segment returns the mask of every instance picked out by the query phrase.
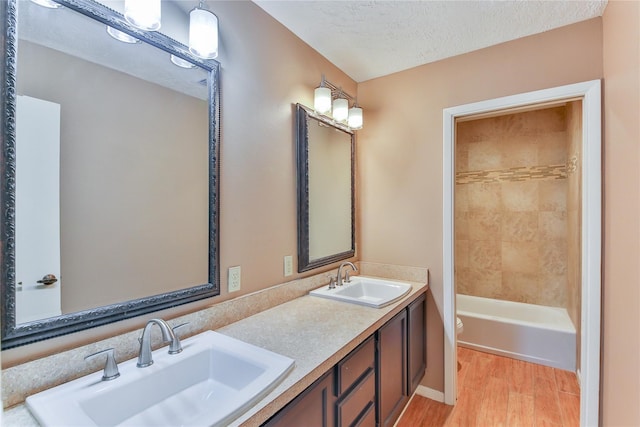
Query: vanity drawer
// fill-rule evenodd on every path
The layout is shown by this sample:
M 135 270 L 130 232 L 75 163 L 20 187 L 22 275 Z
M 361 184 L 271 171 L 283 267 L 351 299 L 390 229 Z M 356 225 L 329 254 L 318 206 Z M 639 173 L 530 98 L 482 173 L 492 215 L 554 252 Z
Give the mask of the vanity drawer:
M 358 427 L 376 427 L 375 414 L 375 405 L 373 402 L 359 419 L 355 426 Z
M 337 409 L 338 427 L 363 426 L 375 427 L 375 376 L 374 369 L 370 368 L 367 372 L 365 377 L 358 383 L 354 389 L 340 400 L 337 404 Z
M 375 343 L 373 336 L 368 339 L 336 365 L 336 395 L 339 396 L 348 391 L 360 378 L 364 376 L 367 371 L 374 368 L 375 360 Z

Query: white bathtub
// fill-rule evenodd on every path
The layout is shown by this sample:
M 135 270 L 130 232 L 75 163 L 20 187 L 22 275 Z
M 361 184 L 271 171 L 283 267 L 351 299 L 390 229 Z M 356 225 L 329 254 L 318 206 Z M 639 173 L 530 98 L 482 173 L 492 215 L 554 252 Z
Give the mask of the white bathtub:
M 463 322 L 463 332 L 458 335 L 458 344 L 465 347 L 575 372 L 576 368 L 576 330 L 565 309 L 484 298 L 459 294 L 457 298 L 457 315 Z

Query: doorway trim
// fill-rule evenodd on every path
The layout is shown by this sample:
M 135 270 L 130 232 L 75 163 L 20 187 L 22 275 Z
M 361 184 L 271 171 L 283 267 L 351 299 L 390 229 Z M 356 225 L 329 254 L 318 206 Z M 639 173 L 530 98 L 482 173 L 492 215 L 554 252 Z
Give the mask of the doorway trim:
M 585 82 L 514 95 L 443 109 L 443 302 L 444 346 L 444 399 L 446 404 L 455 405 L 457 394 L 456 302 L 454 280 L 454 200 L 455 178 L 455 122 L 457 118 L 544 103 L 578 99 L 582 100 L 582 185 L 581 218 L 582 222 L 581 273 L 582 280 L 581 303 L 580 420 L 582 426 L 598 425 L 599 419 L 601 320 L 601 256 L 602 176 L 601 153 L 602 149 L 601 80 L 594 80 Z

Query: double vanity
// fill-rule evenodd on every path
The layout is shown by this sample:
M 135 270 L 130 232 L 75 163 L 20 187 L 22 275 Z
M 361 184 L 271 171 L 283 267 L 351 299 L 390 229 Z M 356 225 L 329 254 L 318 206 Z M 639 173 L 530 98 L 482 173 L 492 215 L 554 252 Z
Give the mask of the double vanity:
M 167 425 L 295 425 L 295 417 L 302 412 L 307 424 L 328 425 L 375 424 L 377 407 L 381 417 L 392 425 L 424 374 L 425 359 L 424 302 L 427 284 L 355 276 L 351 283 L 335 288 L 342 291 L 368 289 L 367 284 L 374 283 L 364 301 L 379 297 L 392 302 L 377 308 L 325 296 L 305 295 L 232 323 L 215 331 L 203 331 L 181 341 L 182 352 L 169 354 L 169 346 L 164 346 L 152 352 L 153 364 L 140 369 L 135 358 L 118 364 L 119 378 L 104 382 L 102 370 L 26 398 L 30 413 L 23 404 L 6 412 L 3 420 L 5 425 L 25 425 L 25 420 L 34 425 Z M 309 417 L 308 408 L 325 411 L 317 417 Z

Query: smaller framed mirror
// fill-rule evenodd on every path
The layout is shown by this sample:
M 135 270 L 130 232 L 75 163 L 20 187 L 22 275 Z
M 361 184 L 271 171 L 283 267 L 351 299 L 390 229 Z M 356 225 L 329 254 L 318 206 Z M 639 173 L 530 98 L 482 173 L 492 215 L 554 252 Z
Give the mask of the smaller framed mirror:
M 355 219 L 354 196 L 355 135 L 349 128 L 321 115 L 302 105 L 296 104 L 297 181 L 298 191 L 298 272 L 303 272 L 338 261 L 355 256 Z

